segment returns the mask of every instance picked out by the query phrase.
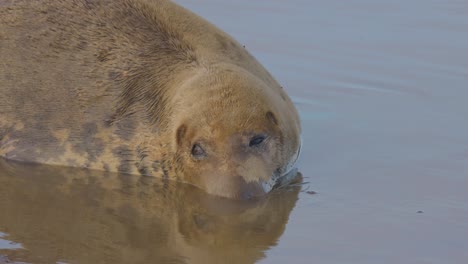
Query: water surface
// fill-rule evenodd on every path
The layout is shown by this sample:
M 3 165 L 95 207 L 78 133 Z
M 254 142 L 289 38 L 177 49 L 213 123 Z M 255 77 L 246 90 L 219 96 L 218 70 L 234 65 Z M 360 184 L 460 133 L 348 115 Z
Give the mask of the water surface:
M 185 190 L 176 195 L 164 183 L 113 176 L 109 178 L 50 169 L 36 169 L 8 164 L 0 174 L 0 254 L 14 260 L 37 263 L 238 263 L 468 263 L 468 2 L 459 0 L 386 0 L 320 1 L 310 0 L 272 1 L 177 0 L 183 5 L 201 15 L 231 34 L 262 62 L 286 89 L 298 107 L 302 118 L 304 143 L 299 168 L 309 185 L 275 193 L 259 204 L 229 206 L 213 204 L 198 191 Z M 7 249 L 11 242 L 17 243 L 15 249 Z M 69 175 L 78 178 L 73 183 Z
M 223 263 L 226 258 L 236 263 L 252 263 L 265 257 L 264 253 L 275 244 L 284 231 L 289 215 L 297 200 L 300 187 L 290 187 L 275 191 L 265 199 L 242 202 L 213 197 L 194 187 L 156 178 L 114 174 L 69 168 L 38 165 L 27 165 L 0 160 L 0 227 L 2 231 L 0 239 L 0 254 L 11 260 L 32 263 L 199 263 Z
M 268 251 L 265 263 L 467 263 L 468 256 L 468 2 L 457 0 L 391 0 L 318 1 L 314 0 L 272 1 L 184 1 L 179 2 L 219 25 L 243 43 L 278 79 L 296 102 L 302 116 L 304 145 L 300 169 L 316 195 L 301 194 L 278 246 Z

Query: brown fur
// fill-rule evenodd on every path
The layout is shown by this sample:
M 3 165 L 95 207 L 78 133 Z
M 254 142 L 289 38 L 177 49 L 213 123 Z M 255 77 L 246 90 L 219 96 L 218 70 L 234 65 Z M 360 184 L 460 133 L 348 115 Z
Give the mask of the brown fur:
M 265 69 L 237 42 L 217 28 L 190 12 L 167 0 L 0 0 L 0 150 L 0 156 L 16 160 L 175 178 L 194 184 L 213 194 L 231 197 L 250 197 L 271 189 L 278 177 L 288 171 L 298 155 L 300 126 L 296 109 L 283 90 Z M 201 144 L 207 155 L 203 160 L 194 159 L 190 154 L 195 143 Z M 268 136 L 258 149 L 249 147 L 249 141 L 258 134 Z

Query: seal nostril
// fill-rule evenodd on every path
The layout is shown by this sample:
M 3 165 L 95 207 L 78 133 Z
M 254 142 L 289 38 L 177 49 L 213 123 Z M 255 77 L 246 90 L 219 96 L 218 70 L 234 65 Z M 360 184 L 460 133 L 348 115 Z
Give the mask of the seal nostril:
M 242 184 L 238 194 L 238 197 L 243 200 L 250 200 L 255 199 L 262 196 L 266 193 L 261 183 L 260 182 L 256 182 L 246 183 L 242 178 Z
M 243 191 L 241 194 L 241 199 L 245 200 L 249 200 L 253 198 L 254 196 L 252 192 L 248 190 L 249 191 Z

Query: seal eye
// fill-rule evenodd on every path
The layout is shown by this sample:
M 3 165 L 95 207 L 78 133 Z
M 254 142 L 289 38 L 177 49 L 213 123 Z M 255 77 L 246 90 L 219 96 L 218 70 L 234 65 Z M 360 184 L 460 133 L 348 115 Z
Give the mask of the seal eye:
M 256 136 L 255 136 L 251 139 L 249 143 L 249 147 L 254 147 L 258 146 L 263 143 L 266 138 L 266 136 L 262 135 L 258 135 Z
M 204 149 L 197 143 L 193 145 L 191 152 L 192 156 L 196 159 L 201 159 L 205 157 L 206 155 L 206 153 Z

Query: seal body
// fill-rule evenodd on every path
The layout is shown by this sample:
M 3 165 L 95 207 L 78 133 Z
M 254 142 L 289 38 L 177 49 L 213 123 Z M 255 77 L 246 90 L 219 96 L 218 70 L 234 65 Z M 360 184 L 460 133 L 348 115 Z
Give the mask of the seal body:
M 212 194 L 234 198 L 249 198 L 270 191 L 279 178 L 291 169 L 298 156 L 300 145 L 300 121 L 294 105 L 278 83 L 242 46 L 221 30 L 186 9 L 166 0 L 0 0 L 0 156 L 14 160 L 172 178 L 193 184 Z

